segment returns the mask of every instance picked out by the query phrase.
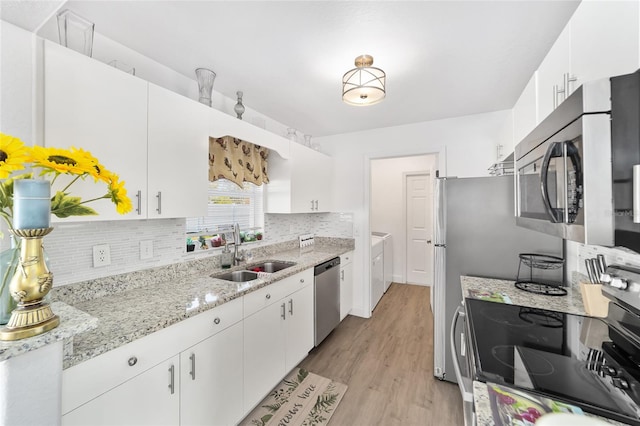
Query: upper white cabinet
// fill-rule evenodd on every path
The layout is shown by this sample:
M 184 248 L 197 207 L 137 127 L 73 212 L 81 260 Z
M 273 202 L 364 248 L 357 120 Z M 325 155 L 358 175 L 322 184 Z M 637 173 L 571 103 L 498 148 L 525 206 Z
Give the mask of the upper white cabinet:
M 44 88 L 43 95 L 44 117 L 44 144 L 48 147 L 68 148 L 72 146 L 90 151 L 106 167 L 120 176 L 134 205 L 133 211 L 126 215 L 119 215 L 111 201 L 107 199 L 89 203 L 100 215 L 68 218 L 73 221 L 159 218 L 205 216 L 207 207 L 207 182 L 209 119 L 210 108 L 192 100 L 157 86 L 59 45 L 46 41 L 44 49 Z M 88 179 L 84 182 L 76 182 L 71 189 L 72 194 L 89 200 L 106 194 L 106 185 Z M 70 180 L 62 175 L 58 187 L 63 188 Z
M 570 22 L 562 32 L 550 50 L 541 64 L 537 72 L 537 87 L 538 109 L 537 113 L 538 121 L 543 120 L 550 112 L 554 110 L 558 103 L 564 100 L 563 93 L 558 92 L 563 89 L 565 74 L 571 73 L 570 59 L 571 37 Z
M 550 112 L 578 87 L 588 81 L 633 72 L 640 66 L 639 49 L 640 24 L 639 19 L 639 5 L 637 1 L 582 1 L 580 5 L 538 69 L 538 121 L 544 120 Z
M 585 82 L 597 79 L 635 72 L 639 67 L 639 4 L 637 0 L 631 1 L 582 1 L 571 19 L 572 44 L 571 49 L 571 72 L 578 80 L 570 87 L 569 93 Z
M 331 194 L 330 190 L 331 184 L 332 162 L 331 157 L 297 143 L 290 142 L 290 159 L 286 160 L 279 156 L 275 155 L 269 157 L 269 174 L 270 182 L 266 187 L 266 204 L 265 213 L 303 213 L 326 212 L 331 211 Z
M 135 195 L 139 191 L 146 194 L 147 184 L 147 82 L 59 45 L 45 41 L 44 52 L 44 77 L 43 92 L 44 114 L 44 143 L 46 147 L 68 148 L 74 146 L 91 152 L 105 167 L 118 174 L 124 182 L 135 206 L 137 202 Z M 72 195 L 92 199 L 106 194 L 107 188 L 104 183 L 96 183 L 91 179 L 75 182 L 71 188 Z M 103 199 L 88 204 L 98 212 L 100 220 L 130 219 L 138 217 L 136 210 L 124 216 L 117 213 L 111 200 Z M 95 216 L 76 217 L 71 220 L 95 220 Z M 59 190 L 70 181 L 61 176 Z
M 151 218 L 196 217 L 207 215 L 208 161 L 209 112 L 210 108 L 202 104 L 155 85 L 149 83 L 148 114 L 148 150 L 147 159 L 148 175 L 147 216 Z
M 513 108 L 513 135 L 514 145 L 520 142 L 527 134 L 533 130 L 538 123 L 537 116 L 536 90 L 537 86 L 537 71 L 532 77 Z

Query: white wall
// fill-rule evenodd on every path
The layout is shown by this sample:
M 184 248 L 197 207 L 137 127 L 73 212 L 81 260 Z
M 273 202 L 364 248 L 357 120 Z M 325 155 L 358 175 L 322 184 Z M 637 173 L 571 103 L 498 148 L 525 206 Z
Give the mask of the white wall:
M 435 174 L 437 155 L 420 155 L 414 156 L 371 160 L 371 198 L 370 213 L 371 231 L 386 232 L 392 234 L 393 254 L 393 281 L 402 283 L 406 282 L 406 229 L 404 190 L 404 172 L 430 172 L 432 179 Z
M 353 213 L 356 247 L 354 255 L 354 307 L 353 314 L 366 317 L 370 316 L 369 297 L 369 286 L 364 284 L 369 282 L 370 220 L 369 215 L 370 159 L 428 154 L 438 154 L 438 168 L 443 176 L 471 177 L 488 175 L 487 168 L 495 162 L 496 145 L 500 143 L 508 145 L 512 135 L 510 110 L 481 114 L 332 136 L 316 139 L 326 153 L 334 157 L 334 207 L 339 211 L 348 211 Z

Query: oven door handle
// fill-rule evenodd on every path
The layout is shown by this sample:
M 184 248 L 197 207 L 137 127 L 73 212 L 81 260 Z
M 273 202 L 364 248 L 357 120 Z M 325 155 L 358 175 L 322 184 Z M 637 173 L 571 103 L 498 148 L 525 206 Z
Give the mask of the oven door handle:
M 451 324 L 450 335 L 450 342 L 454 369 L 457 381 L 461 391 L 463 401 L 468 402 L 473 402 L 473 386 L 471 378 L 462 376 L 462 374 L 458 358 L 458 352 L 456 344 L 456 332 L 455 334 L 456 327 L 460 318 L 464 318 L 465 314 L 461 305 L 456 310 Z
M 552 142 L 545 154 L 541 167 L 541 190 L 543 203 L 546 211 L 552 223 L 558 223 L 563 221 L 561 209 L 553 208 L 551 205 L 548 188 L 548 174 L 551 158 L 563 157 L 563 151 L 562 149 L 564 142 Z

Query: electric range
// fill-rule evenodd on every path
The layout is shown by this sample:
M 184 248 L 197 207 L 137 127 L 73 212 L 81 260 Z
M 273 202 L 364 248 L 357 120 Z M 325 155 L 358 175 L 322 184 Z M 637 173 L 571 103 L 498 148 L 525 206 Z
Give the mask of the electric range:
M 521 306 L 504 304 L 474 299 L 464 299 L 472 356 L 471 373 L 475 380 L 511 386 L 539 395 L 578 406 L 588 412 L 627 423 L 640 425 L 640 309 L 634 305 L 640 306 L 640 270 L 632 270 L 633 279 L 624 279 L 628 285 L 624 289 L 608 287 L 602 292 L 614 301 L 610 304 L 608 318 L 601 319 Z M 620 267 L 611 266 L 607 272 L 620 274 Z

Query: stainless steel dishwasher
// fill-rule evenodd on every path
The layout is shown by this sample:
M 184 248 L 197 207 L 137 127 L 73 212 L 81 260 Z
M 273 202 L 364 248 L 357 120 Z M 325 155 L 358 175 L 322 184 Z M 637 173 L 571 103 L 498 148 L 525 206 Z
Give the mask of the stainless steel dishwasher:
M 340 258 L 338 257 L 318 265 L 314 269 L 314 299 L 315 327 L 314 336 L 315 346 L 318 346 L 340 322 Z

